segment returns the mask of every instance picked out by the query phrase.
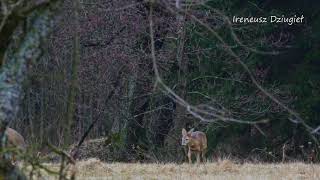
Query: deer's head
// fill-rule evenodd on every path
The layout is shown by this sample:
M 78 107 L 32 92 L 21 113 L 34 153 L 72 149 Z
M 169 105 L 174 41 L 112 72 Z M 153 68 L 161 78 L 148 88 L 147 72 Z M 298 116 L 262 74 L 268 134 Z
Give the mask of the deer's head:
M 191 133 L 192 133 L 194 129 L 192 129 L 188 132 L 187 133 L 186 129 L 183 128 L 182 131 L 182 138 L 181 145 L 186 146 L 190 141 L 191 137 Z

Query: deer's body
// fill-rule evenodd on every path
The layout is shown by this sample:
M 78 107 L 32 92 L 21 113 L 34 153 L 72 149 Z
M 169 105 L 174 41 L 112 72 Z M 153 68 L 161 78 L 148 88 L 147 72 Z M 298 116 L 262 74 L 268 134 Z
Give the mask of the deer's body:
M 24 139 L 21 134 L 18 133 L 18 132 L 11 128 L 7 128 L 6 130 L 6 134 L 8 138 L 8 141 L 9 147 L 13 147 L 23 150 L 27 149 L 26 148 L 26 144 L 24 140 Z
M 191 157 L 192 153 L 196 153 L 197 161 L 198 164 L 200 161 L 200 155 L 201 155 L 203 163 L 205 160 L 205 154 L 207 150 L 207 140 L 206 135 L 204 132 L 198 131 L 193 132 L 193 129 L 188 132 L 184 129 L 182 129 L 182 145 L 188 146 L 188 152 L 187 156 L 188 156 L 189 163 L 192 163 Z
M 8 148 L 17 148 L 15 149 L 21 152 L 24 152 L 26 149 L 26 144 L 23 137 L 18 132 L 11 128 L 6 128 L 6 130 L 5 135 L 6 133 L 8 140 L 7 138 L 8 144 Z M 12 157 L 12 161 L 15 162 L 16 160 L 15 153 L 13 153 Z

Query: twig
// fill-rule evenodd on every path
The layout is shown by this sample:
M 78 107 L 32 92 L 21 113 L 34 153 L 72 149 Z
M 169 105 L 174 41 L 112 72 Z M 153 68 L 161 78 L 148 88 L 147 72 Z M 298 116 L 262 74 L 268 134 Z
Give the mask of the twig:
M 71 149 L 70 152 L 71 156 L 75 161 L 78 157 L 79 150 L 84 141 L 89 134 L 92 129 L 97 122 L 98 122 L 100 118 L 98 118 L 92 122 L 80 139 L 76 146 Z M 115 93 L 115 91 L 120 82 L 121 76 L 123 72 L 124 66 L 123 66 L 119 69 L 117 79 L 114 83 L 113 86 L 114 87 L 113 89 L 109 94 L 106 99 L 106 103 L 108 101 L 112 98 Z
M 73 164 L 75 164 L 75 161 L 73 157 L 71 156 L 66 152 L 56 147 L 48 142 L 47 143 L 48 147 L 55 153 L 62 156 L 63 157 L 67 157 L 68 161 Z
M 180 105 L 186 107 L 188 112 L 192 114 L 195 117 L 205 122 L 213 122 L 216 120 L 210 120 L 201 116 L 199 113 L 205 114 L 213 117 L 223 121 L 227 121 L 240 123 L 251 124 L 261 123 L 265 123 L 268 122 L 264 120 L 262 121 L 253 121 L 255 122 L 239 120 L 232 118 L 228 118 L 218 114 L 205 111 L 198 108 L 189 104 L 189 103 L 179 96 L 170 88 L 163 82 L 158 69 L 156 59 L 154 42 L 154 38 L 153 19 L 152 20 L 153 12 L 153 4 L 150 4 L 149 19 L 149 27 L 151 43 L 151 57 L 153 64 L 153 68 L 155 75 L 155 85 L 153 86 L 158 87 L 156 86 L 160 85 L 159 87 L 163 92 L 168 93 L 168 96 L 172 98 L 172 100 L 179 104 Z

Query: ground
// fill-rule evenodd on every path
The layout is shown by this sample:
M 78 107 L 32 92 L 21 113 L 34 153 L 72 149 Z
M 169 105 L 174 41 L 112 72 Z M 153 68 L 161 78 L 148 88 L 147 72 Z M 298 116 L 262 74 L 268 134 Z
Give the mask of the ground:
M 105 163 L 95 159 L 88 159 L 90 160 L 82 161 L 77 163 L 77 179 L 130 179 L 144 179 L 148 180 L 155 179 L 167 180 L 176 179 L 181 179 L 185 180 L 189 179 L 196 180 L 212 179 L 223 180 L 281 180 L 320 179 L 320 165 L 314 164 L 307 164 L 298 162 L 294 163 L 274 164 L 252 164 L 248 163 L 242 164 L 236 164 L 229 160 L 222 160 L 218 162 L 196 165 L 198 164 L 175 164 L 171 163 L 167 164 L 160 164 L 120 163 Z M 47 166 L 53 169 L 58 169 L 58 164 L 47 164 Z

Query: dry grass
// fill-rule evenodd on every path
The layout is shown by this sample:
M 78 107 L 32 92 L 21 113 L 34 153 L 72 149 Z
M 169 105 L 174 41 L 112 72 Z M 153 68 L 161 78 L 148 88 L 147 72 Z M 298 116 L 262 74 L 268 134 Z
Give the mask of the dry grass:
M 77 162 L 77 179 L 122 179 L 159 179 L 163 180 L 170 179 L 201 179 L 236 180 L 279 180 L 283 179 L 288 180 L 313 179 L 318 179 L 320 176 L 320 165 L 316 165 L 300 163 L 276 164 L 236 164 L 228 160 L 223 160 L 215 163 L 199 164 L 201 165 L 193 164 L 192 165 L 186 164 L 159 164 L 111 163 L 104 163 L 96 159 L 90 159 L 86 161 Z M 59 165 L 52 164 L 48 164 L 49 168 L 57 169 Z

